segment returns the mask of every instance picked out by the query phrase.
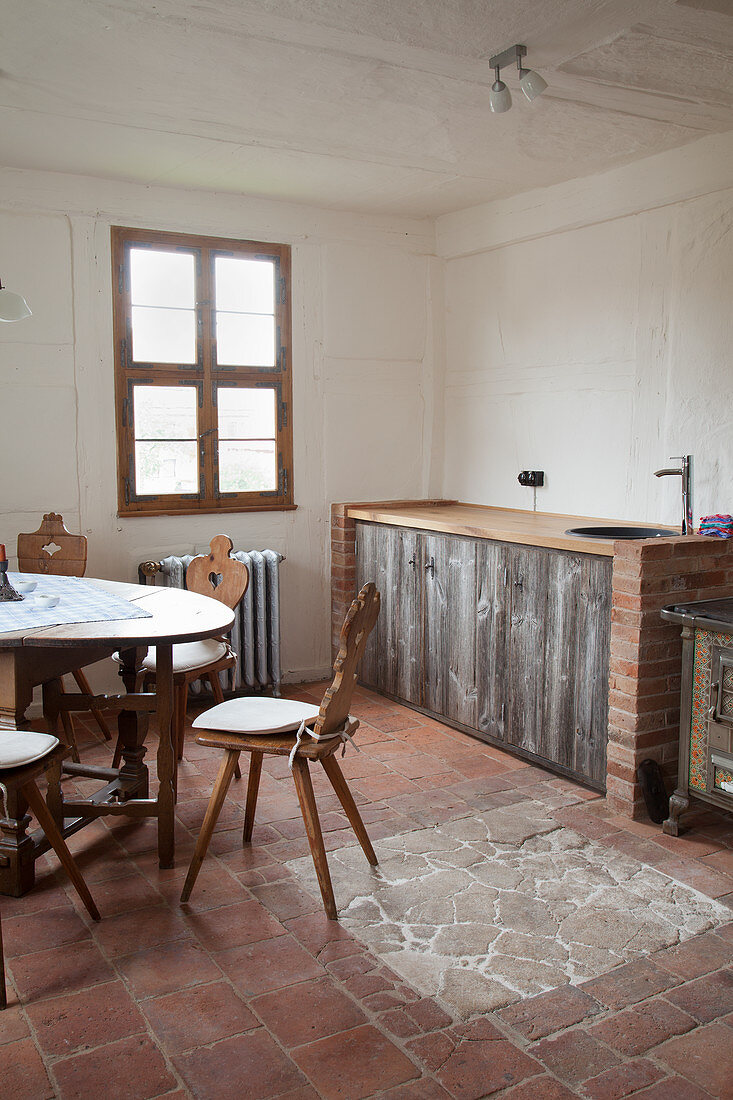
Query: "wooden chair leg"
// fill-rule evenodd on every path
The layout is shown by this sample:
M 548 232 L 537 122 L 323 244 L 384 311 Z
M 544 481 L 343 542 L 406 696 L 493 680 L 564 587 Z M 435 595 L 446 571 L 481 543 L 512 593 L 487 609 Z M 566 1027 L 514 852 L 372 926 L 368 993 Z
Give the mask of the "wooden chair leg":
M 326 914 L 329 919 L 337 920 L 337 913 L 330 874 L 326 856 L 322 833 L 307 760 L 296 757 L 293 762 L 293 776 L 314 864 Z
M 78 687 L 83 694 L 93 695 L 94 693 L 83 670 L 79 669 L 72 672 L 72 675 Z M 103 736 L 106 741 L 110 741 L 112 737 L 111 732 L 107 723 L 100 711 L 92 710 L 91 715 Z
M 212 691 L 212 695 L 216 704 L 222 703 L 224 700 L 223 690 L 222 690 L 218 672 L 212 672 L 206 675 Z M 234 773 L 234 777 L 238 780 L 242 778 L 239 762 L 237 762 Z
M 2 925 L 0 919 L 0 1010 L 7 1008 L 7 997 L 6 982 L 2 934 Z
M 261 773 L 263 761 L 263 752 L 252 752 L 250 762 L 243 834 L 243 844 L 251 843 Z
M 344 776 L 333 754 L 320 760 L 324 769 L 366 856 L 369 863 L 374 867 L 379 864 L 365 827 Z
M 63 729 L 64 739 L 67 745 L 71 748 L 72 758 L 78 764 L 80 760 L 72 718 L 70 713 L 62 710 L 60 713 L 60 718 Z M 60 693 L 65 694 L 65 689 L 62 680 L 58 679 L 58 684 Z
M 22 786 L 21 790 L 53 849 L 63 866 L 92 919 L 96 921 L 100 921 L 100 915 L 84 879 L 55 822 L 34 780 L 30 780 Z
M 183 904 L 188 901 L 209 845 L 211 838 L 225 799 L 239 754 L 238 750 L 226 750 L 223 758 L 215 785 L 213 789 L 181 894 L 180 900 Z

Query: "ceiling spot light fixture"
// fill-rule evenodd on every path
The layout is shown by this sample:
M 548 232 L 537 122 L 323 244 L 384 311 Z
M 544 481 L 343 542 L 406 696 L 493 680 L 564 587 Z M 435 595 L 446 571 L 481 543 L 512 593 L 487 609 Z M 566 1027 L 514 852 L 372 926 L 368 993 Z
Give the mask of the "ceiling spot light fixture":
M 25 299 L 20 295 L 10 291 L 5 288 L 0 279 L 0 321 L 5 322 L 12 322 L 21 320 L 31 315 L 31 311 Z
M 546 90 L 547 84 L 539 74 L 532 70 L 525 69 L 522 65 L 522 58 L 526 56 L 527 50 L 526 46 L 517 44 L 490 58 L 489 65 L 495 72 L 495 80 L 490 90 L 489 99 L 490 110 L 494 113 L 502 113 L 510 109 L 512 102 L 510 91 L 501 79 L 501 69 L 516 62 L 520 87 L 527 99 L 532 101 Z

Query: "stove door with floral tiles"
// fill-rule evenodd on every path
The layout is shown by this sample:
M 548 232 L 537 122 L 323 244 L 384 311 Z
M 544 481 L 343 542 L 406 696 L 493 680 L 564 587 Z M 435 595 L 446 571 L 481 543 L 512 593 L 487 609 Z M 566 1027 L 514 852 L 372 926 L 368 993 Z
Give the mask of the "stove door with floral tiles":
M 690 734 L 689 788 L 698 796 L 728 809 L 733 809 L 733 634 L 715 632 L 697 629 L 695 635 L 693 683 Z

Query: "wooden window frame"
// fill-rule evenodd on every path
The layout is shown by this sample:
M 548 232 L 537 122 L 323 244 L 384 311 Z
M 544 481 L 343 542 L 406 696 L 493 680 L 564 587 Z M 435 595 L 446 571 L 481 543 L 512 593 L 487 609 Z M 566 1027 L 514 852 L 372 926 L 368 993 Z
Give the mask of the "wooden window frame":
M 118 513 L 121 517 L 294 509 L 293 478 L 290 247 L 286 245 L 113 226 L 111 230 L 113 295 L 116 422 L 118 467 Z M 196 259 L 197 364 L 190 365 L 131 363 L 131 306 L 128 255 L 131 246 L 164 246 L 166 250 L 194 252 Z M 200 493 L 136 496 L 134 478 L 134 433 L 132 395 L 133 384 L 156 384 L 167 385 L 195 384 L 199 391 L 198 439 Z M 276 329 L 276 365 L 272 367 L 215 367 L 215 313 L 213 299 L 213 270 L 215 255 L 253 255 L 274 260 L 276 267 L 275 321 Z M 276 490 L 233 493 L 221 493 L 218 488 L 218 445 L 216 403 L 216 385 L 275 388 L 277 408 L 276 441 L 278 485 Z

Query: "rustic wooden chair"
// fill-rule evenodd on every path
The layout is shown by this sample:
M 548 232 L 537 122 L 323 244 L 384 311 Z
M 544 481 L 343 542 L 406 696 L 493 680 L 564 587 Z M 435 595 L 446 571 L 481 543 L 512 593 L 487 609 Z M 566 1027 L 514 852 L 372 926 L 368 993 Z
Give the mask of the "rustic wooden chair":
M 36 784 L 36 778 L 66 753 L 66 746 L 60 743 L 59 739 L 49 734 L 0 728 L 0 806 L 4 818 L 9 817 L 8 796 L 16 803 L 19 796 L 28 804 L 93 920 L 100 921 L 100 915 L 80 870 L 66 844 Z M 0 926 L 0 1010 L 7 1006 L 4 960 L 2 945 L 2 931 Z
M 237 657 L 226 639 L 209 639 L 203 641 L 179 644 L 173 646 L 174 698 L 173 731 L 174 743 L 179 761 L 183 757 L 186 707 L 189 684 L 202 677 L 208 680 L 216 703 L 224 702 L 219 673 L 235 666 Z M 190 562 L 186 574 L 186 588 L 219 601 L 234 609 L 245 594 L 250 579 L 247 565 L 230 556 L 234 545 L 228 536 L 219 533 L 211 540 L 209 554 L 197 556 Z M 154 649 L 143 659 L 142 672 L 144 684 L 152 684 L 155 680 L 156 657 Z M 119 766 L 120 745 L 118 744 L 113 763 L 114 768 Z
M 62 515 L 54 513 L 46 513 L 37 531 L 32 533 L 19 533 L 17 541 L 18 568 L 20 572 L 45 574 L 57 576 L 69 576 L 82 577 L 86 571 L 87 551 L 87 541 L 85 536 L 72 534 L 66 529 Z M 73 759 L 78 763 L 79 757 L 72 719 L 69 713 L 63 712 L 64 733 L 72 750 Z M 81 668 L 71 673 L 79 689 L 85 695 L 93 695 L 87 676 Z M 111 732 L 100 710 L 96 709 L 90 712 L 105 740 L 111 740 Z
M 373 582 L 364 586 L 350 608 L 341 631 L 339 651 L 334 666 L 335 678 L 325 693 L 320 706 L 286 699 L 262 697 L 231 699 L 200 715 L 193 724 L 200 732 L 196 739 L 200 745 L 224 749 L 224 756 L 199 835 L 181 896 L 182 903 L 188 901 L 209 844 L 241 751 L 251 753 L 243 835 L 243 844 L 251 841 L 263 756 L 271 754 L 289 757 L 294 781 L 327 917 L 337 919 L 337 911 L 309 769 L 309 761 L 317 761 L 322 765 L 367 858 L 373 867 L 378 862 L 357 807 L 335 757 L 336 748 L 352 736 L 360 722 L 348 714 L 356 679 L 356 668 L 379 613 L 380 597 Z

